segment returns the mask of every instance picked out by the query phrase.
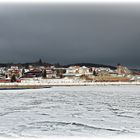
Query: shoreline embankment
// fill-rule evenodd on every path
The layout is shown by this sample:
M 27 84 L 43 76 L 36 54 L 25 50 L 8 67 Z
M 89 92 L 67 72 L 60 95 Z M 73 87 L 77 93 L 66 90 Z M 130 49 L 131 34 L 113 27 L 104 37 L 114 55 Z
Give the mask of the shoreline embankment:
M 119 85 L 117 86 L 124 85 L 140 85 L 140 82 L 64 82 L 66 83 L 62 82 L 57 83 L 51 82 L 23 82 L 19 83 L 0 83 L 0 89 L 13 88 L 22 88 L 20 89 L 25 88 L 35 89 L 38 88 L 44 88 L 58 86 L 94 86 L 99 85 L 99 86 L 116 85 L 116 86 Z

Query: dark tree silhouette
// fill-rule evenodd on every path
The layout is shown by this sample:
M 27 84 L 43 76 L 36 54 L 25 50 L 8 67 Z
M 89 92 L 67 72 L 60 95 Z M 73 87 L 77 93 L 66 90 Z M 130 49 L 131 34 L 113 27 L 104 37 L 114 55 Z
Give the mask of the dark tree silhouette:
M 62 66 L 58 63 L 57 63 L 53 65 L 58 68 Z
M 25 71 L 24 67 L 22 70 L 22 77 L 24 75 Z
M 39 66 L 40 65 L 44 64 L 42 63 L 42 59 L 40 58 L 38 62 Z
M 8 75 L 5 75 L 5 78 L 8 78 Z
M 95 76 L 97 76 L 97 73 L 94 69 L 93 74 Z
M 14 75 L 12 75 L 11 80 L 11 82 L 16 82 L 16 76 Z
M 42 77 L 45 78 L 46 78 L 46 73 L 47 75 L 46 70 L 45 68 L 42 72 Z

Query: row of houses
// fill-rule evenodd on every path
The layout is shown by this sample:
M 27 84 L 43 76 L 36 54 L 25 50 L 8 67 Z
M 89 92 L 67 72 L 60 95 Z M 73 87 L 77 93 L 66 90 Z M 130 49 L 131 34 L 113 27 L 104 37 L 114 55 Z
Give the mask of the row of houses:
M 9 68 L 4 67 L 0 68 L 0 82 L 2 81 L 8 82 L 12 79 L 13 79 L 19 82 L 22 80 L 29 78 L 36 78 L 40 77 L 44 78 L 53 79 L 66 78 L 64 77 L 71 79 L 82 79 L 96 81 L 135 81 L 140 80 L 140 73 L 134 73 L 127 68 L 119 64 L 116 68 L 117 69 L 113 70 L 107 67 L 95 67 L 77 66 L 71 66 L 67 68 L 57 68 L 54 66 L 47 66 L 49 67 L 41 66 L 35 66 L 29 65 L 29 67 L 27 68 L 15 66 L 12 66 Z

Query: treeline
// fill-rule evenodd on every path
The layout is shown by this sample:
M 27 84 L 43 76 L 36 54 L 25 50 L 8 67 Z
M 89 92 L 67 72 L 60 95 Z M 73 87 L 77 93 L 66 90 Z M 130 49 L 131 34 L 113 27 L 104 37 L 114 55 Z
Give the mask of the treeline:
M 101 67 L 107 68 L 107 67 L 113 70 L 117 68 L 114 66 L 107 65 L 103 64 L 99 64 L 87 63 L 77 63 L 73 64 L 65 65 L 65 67 L 74 66 L 75 65 L 80 66 L 93 67 L 98 67 L 96 68 Z

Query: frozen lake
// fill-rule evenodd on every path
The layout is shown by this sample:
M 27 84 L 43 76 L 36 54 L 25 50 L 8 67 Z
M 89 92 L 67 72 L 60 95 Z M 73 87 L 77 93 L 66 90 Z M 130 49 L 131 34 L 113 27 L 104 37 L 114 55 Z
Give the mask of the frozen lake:
M 140 135 L 140 86 L 113 86 L 109 85 L 109 86 L 70 87 L 54 87 L 46 89 L 22 90 L 11 91 L 9 90 L 6 91 L 2 90 L 0 92 L 0 136 L 9 137 L 33 137 L 60 136 L 99 136 L 103 137 L 107 136 L 130 135 Z

